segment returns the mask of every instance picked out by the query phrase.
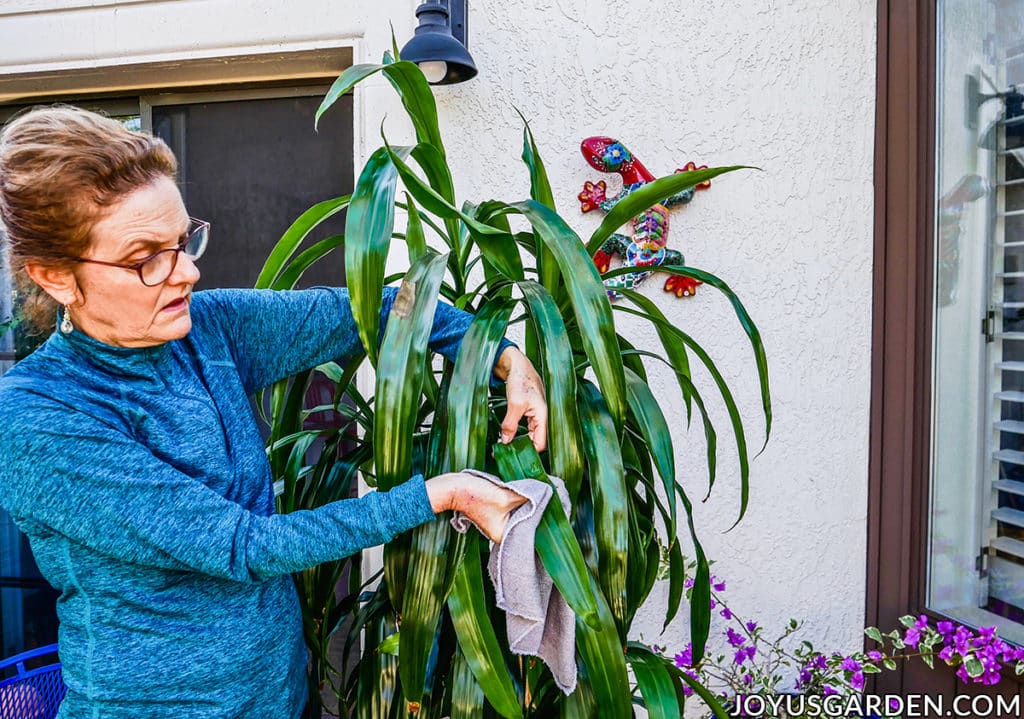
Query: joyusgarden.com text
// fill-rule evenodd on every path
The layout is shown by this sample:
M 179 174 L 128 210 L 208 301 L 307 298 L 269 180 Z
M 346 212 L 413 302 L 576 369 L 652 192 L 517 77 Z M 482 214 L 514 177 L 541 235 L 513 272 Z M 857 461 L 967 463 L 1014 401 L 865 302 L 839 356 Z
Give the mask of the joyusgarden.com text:
M 921 717 L 975 717 L 980 718 L 1021 717 L 1021 696 L 1004 697 L 974 696 L 963 695 L 952 697 L 922 694 L 894 695 L 874 695 L 870 694 L 847 696 L 834 695 L 772 694 L 736 695 L 729 717 L 770 717 L 774 718 L 795 717 L 819 718 L 862 717 L 899 717 L 906 719 Z

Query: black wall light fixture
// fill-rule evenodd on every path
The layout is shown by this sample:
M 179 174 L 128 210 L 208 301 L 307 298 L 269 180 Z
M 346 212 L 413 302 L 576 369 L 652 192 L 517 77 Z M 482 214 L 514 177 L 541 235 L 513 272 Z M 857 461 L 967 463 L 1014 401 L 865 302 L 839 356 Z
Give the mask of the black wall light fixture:
M 467 0 L 426 0 L 415 11 L 419 23 L 412 39 L 401 49 L 401 59 L 413 62 L 419 65 L 430 84 L 438 85 L 459 83 L 470 79 L 478 73 L 473 60 L 467 49 Z

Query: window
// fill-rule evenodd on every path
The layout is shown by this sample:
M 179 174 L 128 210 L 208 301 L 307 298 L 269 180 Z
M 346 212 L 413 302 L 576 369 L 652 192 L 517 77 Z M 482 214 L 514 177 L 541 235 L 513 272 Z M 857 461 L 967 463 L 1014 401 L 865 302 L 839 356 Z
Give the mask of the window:
M 926 607 L 972 626 L 997 625 L 1002 636 L 1024 644 L 1024 0 L 979 3 L 974 0 L 945 0 L 938 4 L 936 116 L 935 224 L 934 235 L 931 455 Z

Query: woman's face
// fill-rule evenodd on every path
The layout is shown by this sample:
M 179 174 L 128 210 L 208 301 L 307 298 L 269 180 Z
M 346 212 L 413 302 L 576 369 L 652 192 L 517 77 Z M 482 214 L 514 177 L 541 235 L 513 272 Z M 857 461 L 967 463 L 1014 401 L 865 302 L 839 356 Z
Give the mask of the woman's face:
M 182 252 L 170 277 L 163 283 L 152 287 L 144 285 L 135 270 L 80 262 L 73 271 L 78 287 L 77 300 L 70 308 L 71 319 L 78 328 L 95 339 L 113 346 L 130 347 L 154 346 L 186 336 L 192 327 L 189 309 L 192 288 L 201 275 L 192 260 Z M 170 178 L 163 177 L 133 192 L 118 203 L 111 205 L 92 229 L 90 245 L 82 256 L 89 259 L 126 264 L 135 263 L 160 250 L 176 247 L 184 239 L 189 219 L 176 185 Z

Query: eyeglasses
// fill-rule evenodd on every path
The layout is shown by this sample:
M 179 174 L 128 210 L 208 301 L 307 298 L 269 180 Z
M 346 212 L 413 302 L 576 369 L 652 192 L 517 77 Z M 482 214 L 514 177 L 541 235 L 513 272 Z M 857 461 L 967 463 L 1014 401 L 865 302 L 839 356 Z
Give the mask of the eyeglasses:
M 167 281 L 175 269 L 179 254 L 183 252 L 192 260 L 197 260 L 203 255 L 209 239 L 210 223 L 190 217 L 190 223 L 186 231 L 186 236 L 177 247 L 161 250 L 134 263 L 118 263 L 78 257 L 68 258 L 75 261 L 121 268 L 135 271 L 144 285 L 155 286 Z

